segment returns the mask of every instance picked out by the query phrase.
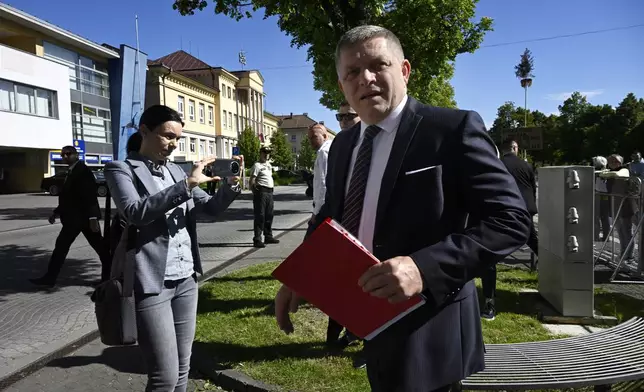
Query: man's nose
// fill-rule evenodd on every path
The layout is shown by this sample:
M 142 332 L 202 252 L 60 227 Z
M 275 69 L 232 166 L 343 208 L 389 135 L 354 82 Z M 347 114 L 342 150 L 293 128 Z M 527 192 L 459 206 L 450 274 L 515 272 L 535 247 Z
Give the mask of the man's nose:
M 367 68 L 360 73 L 360 85 L 368 85 L 372 82 L 375 81 L 375 73 L 372 72 Z

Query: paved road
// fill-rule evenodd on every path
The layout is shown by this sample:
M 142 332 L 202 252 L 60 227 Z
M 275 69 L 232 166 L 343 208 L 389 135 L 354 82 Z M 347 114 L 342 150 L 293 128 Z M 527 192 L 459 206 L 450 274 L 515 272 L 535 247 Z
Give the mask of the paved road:
M 13 373 L 95 330 L 96 326 L 93 305 L 89 299 L 91 284 L 100 277 L 100 261 L 81 235 L 73 245 L 56 288 L 49 290 L 37 290 L 26 279 L 44 273 L 60 224 L 49 225 L 46 220 L 56 202 L 56 198 L 39 195 L 11 195 L 0 197 L 0 273 L 2 283 L 0 287 L 0 380 Z M 198 223 L 198 236 L 205 270 L 210 269 L 252 248 L 252 201 L 249 192 L 241 195 L 216 222 L 204 216 Z M 276 234 L 301 222 L 309 216 L 311 201 L 304 196 L 305 188 L 300 186 L 278 187 L 275 192 L 275 214 L 274 227 Z
M 130 347 L 108 347 L 95 340 L 67 356 L 53 360 L 40 370 L 8 387 L 2 392 L 85 392 L 89 390 L 123 392 L 144 391 L 147 377 L 140 352 L 136 346 Z M 258 250 L 237 261 L 216 275 L 222 275 L 234 270 L 255 264 L 283 259 L 302 242 L 305 224 L 284 234 L 279 245 Z M 204 390 L 205 383 L 204 376 L 197 372 L 193 364 L 189 391 Z M 211 390 L 222 391 L 214 386 L 205 390 Z

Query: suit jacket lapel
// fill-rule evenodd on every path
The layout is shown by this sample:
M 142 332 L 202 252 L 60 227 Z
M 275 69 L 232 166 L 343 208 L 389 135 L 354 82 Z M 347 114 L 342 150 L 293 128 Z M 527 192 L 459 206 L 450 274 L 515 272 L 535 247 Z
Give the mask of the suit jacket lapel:
M 341 215 L 344 207 L 344 198 L 346 191 L 346 185 L 349 168 L 354 148 L 359 138 L 360 132 L 360 122 L 352 128 L 341 132 L 346 132 L 350 133 L 347 142 L 338 145 L 338 150 L 336 154 L 337 159 L 335 165 L 333 165 L 335 178 L 335 189 L 337 193 L 338 206 L 338 214 L 337 219 L 341 219 Z
M 174 164 L 171 162 L 167 162 L 166 167 L 171 174 L 173 178 L 175 183 L 184 180 L 185 176 L 185 172 L 179 166 Z
M 144 162 L 136 159 L 127 159 L 126 161 L 133 167 L 133 171 L 145 188 L 150 195 L 157 193 L 157 189 L 149 169 Z
M 382 180 L 379 196 L 377 210 L 375 228 L 376 232 L 380 225 L 393 191 L 409 145 L 414 136 L 422 117 L 415 114 L 415 108 L 418 102 L 410 96 L 406 105 L 403 111 L 401 120 L 397 130 L 394 142 Z

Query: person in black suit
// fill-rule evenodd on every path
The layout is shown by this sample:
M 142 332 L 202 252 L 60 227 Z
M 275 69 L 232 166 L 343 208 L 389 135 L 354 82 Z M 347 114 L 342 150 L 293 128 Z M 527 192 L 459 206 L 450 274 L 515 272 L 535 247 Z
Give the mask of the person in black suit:
M 501 143 L 501 160 L 515 180 L 527 209 L 532 217 L 537 214 L 536 194 L 537 188 L 535 173 L 531 165 L 527 162 L 518 156 L 519 150 L 518 144 L 513 138 L 508 138 Z M 495 298 L 496 284 L 497 276 L 496 265 L 492 264 L 482 276 L 482 289 L 485 299 L 484 307 L 481 313 L 481 317 L 488 321 L 494 320 L 496 315 Z M 530 221 L 530 233 L 527 244 L 538 257 L 538 235 L 533 220 Z
M 346 230 L 352 233 L 382 262 L 366 271 L 357 283 L 371 295 L 396 303 L 417 295 L 423 295 L 427 302 L 364 344 L 368 376 L 372 391 L 448 391 L 453 384 L 484 368 L 484 349 L 476 288 L 473 280 L 487 267 L 503 259 L 525 243 L 529 235 L 530 217 L 514 180 L 498 157 L 495 145 L 487 133 L 482 119 L 476 112 L 434 107 L 422 104 L 407 95 L 407 83 L 412 69 L 396 36 L 382 27 L 365 25 L 349 30 L 336 46 L 336 66 L 340 85 L 345 97 L 361 118 L 361 123 L 337 135 L 328 155 L 327 192 L 324 205 L 314 221 L 321 222 L 330 217 L 340 222 Z M 287 287 L 281 286 L 275 300 L 277 324 L 287 334 L 294 330 L 288 313 L 297 309 L 299 298 Z
M 64 146 L 61 151 L 62 161 L 70 166 L 59 199 L 59 205 L 53 212 L 49 219 L 49 224 L 54 224 L 57 217 L 59 217 L 62 225 L 61 232 L 57 238 L 54 250 L 51 256 L 46 274 L 39 278 L 29 280 L 33 283 L 40 286 L 53 287 L 61 270 L 71 246 L 79 234 L 83 233 L 90 245 L 98 254 L 102 264 L 101 280 L 107 280 L 110 276 L 111 263 L 108 247 L 103 241 L 98 220 L 102 217 L 97 196 L 97 187 L 95 178 L 90 168 L 86 166 L 84 162 L 79 160 L 78 151 L 72 146 Z

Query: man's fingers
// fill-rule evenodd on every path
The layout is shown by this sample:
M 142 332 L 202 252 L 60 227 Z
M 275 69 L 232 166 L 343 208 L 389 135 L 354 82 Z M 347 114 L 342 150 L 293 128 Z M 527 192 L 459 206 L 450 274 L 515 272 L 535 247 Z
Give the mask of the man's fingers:
M 381 274 L 373 277 L 367 281 L 365 283 L 362 288 L 365 292 L 372 293 L 376 291 L 384 288 L 391 285 L 391 280 L 388 275 Z
M 283 331 L 287 333 L 293 332 L 293 326 L 290 319 L 289 314 L 289 309 L 292 297 L 292 291 L 285 286 L 282 286 L 278 292 L 275 299 L 275 314 L 278 326 Z
M 383 263 L 379 263 L 369 268 L 359 279 L 358 284 L 364 288 L 364 285 L 370 280 L 379 275 L 385 274 L 388 270 L 388 266 Z

